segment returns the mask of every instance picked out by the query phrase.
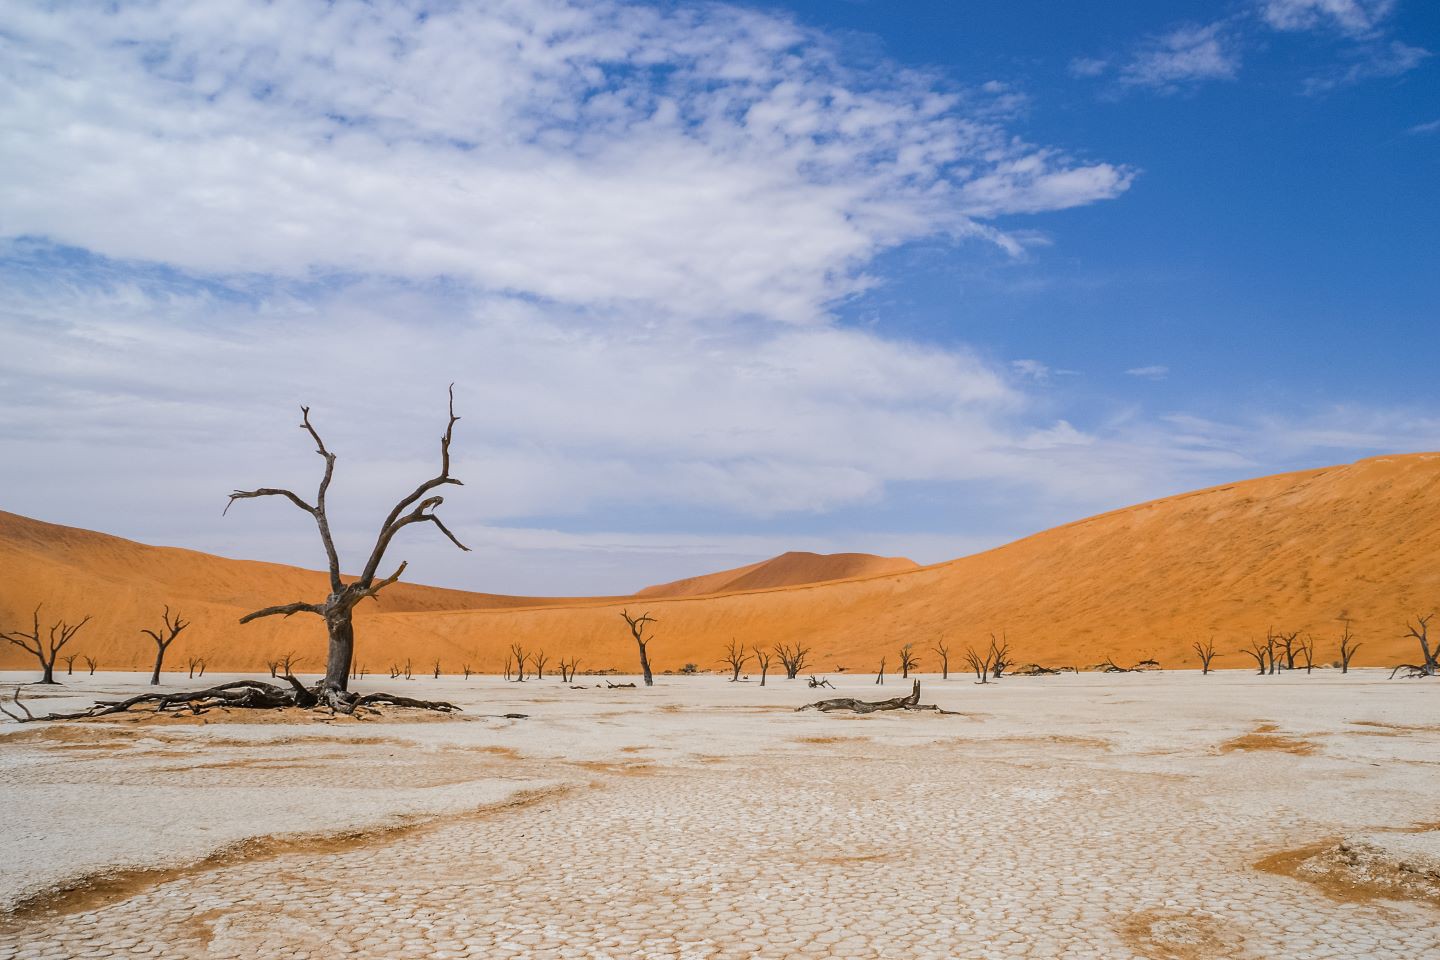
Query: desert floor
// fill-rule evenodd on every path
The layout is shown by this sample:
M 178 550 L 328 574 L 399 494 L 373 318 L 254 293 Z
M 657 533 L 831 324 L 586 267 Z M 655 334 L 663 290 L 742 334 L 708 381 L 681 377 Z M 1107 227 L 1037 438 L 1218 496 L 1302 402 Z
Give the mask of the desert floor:
M 1394 881 L 1382 856 L 1343 876 L 1323 866 L 1341 836 L 1352 850 L 1395 851 L 1413 880 L 1435 864 L 1440 774 L 1440 681 L 1386 681 L 1380 671 L 1268 677 L 1238 671 L 1012 678 L 989 685 L 924 676 L 924 698 L 960 715 L 886 713 L 860 717 L 793 710 L 818 696 L 802 680 L 731 683 L 717 676 L 657 678 L 654 689 L 602 689 L 588 676 L 574 690 L 554 680 L 369 679 L 358 684 L 461 703 L 462 720 L 236 723 L 218 715 L 155 722 L 0 725 L 0 957 L 659 957 L 1440 958 L 1440 903 Z M 31 709 L 64 709 L 146 689 L 142 675 L 107 674 L 26 691 Z M 909 686 L 847 675 L 837 695 L 900 696 Z M 1285 852 L 1312 848 L 1331 851 L 1312 862 Z

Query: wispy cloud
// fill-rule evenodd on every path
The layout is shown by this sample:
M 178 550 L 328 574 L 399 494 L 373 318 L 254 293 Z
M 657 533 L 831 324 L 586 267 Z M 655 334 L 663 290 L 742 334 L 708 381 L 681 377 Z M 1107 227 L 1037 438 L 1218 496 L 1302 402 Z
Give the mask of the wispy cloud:
M 1400 76 L 1416 68 L 1432 54 L 1427 49 L 1387 36 L 1395 0 L 1260 0 L 1253 6 L 1207 25 L 1181 24 L 1137 44 L 1127 56 L 1077 57 L 1068 64 L 1070 75 L 1080 78 L 1111 78 L 1122 87 L 1143 88 L 1171 94 L 1209 81 L 1237 79 L 1242 66 L 1242 50 L 1265 42 L 1274 33 L 1313 32 L 1333 36 L 1339 64 L 1301 82 L 1301 91 L 1313 95 L 1374 78 Z
M 1128 369 L 1124 372 L 1129 376 L 1154 381 L 1164 380 L 1168 377 L 1170 370 L 1169 366 L 1159 365 L 1147 365 Z
M 813 321 L 832 303 L 871 284 L 864 267 L 878 251 L 920 236 L 978 237 L 1017 251 L 1019 245 L 981 219 L 1092 203 L 1124 192 L 1132 174 L 1113 164 L 1079 161 L 1054 148 L 1024 143 L 1003 126 L 1017 95 L 1002 85 L 968 89 L 890 63 L 859 67 L 842 60 L 826 37 L 779 16 L 716 4 L 677 7 L 539 0 L 445 5 L 418 17 L 411 7 L 346 0 L 265 5 L 226 0 L 203 4 L 158 0 L 145 4 L 76 3 L 17 11 L 7 27 L 0 163 L 8 172 L 4 226 L 11 234 L 44 236 L 111 256 L 221 275 L 379 274 L 415 279 L 443 276 L 563 303 L 630 302 L 677 313 Z
M 1394 40 L 1364 45 L 1347 52 L 1344 59 L 1349 62 L 1329 72 L 1306 79 L 1303 90 L 1310 94 L 1320 94 L 1371 79 L 1401 76 L 1416 68 L 1431 56 L 1431 51 Z
M 1239 51 L 1227 33 L 1227 26 L 1223 21 L 1206 25 L 1186 25 L 1155 38 L 1142 47 L 1120 71 L 1119 80 L 1125 84 L 1172 92 L 1188 85 L 1207 80 L 1235 79 L 1241 63 Z
M 1261 0 L 1259 7 L 1262 19 L 1272 28 L 1283 31 L 1293 31 L 1330 28 L 1352 36 L 1361 37 L 1373 34 L 1394 9 L 1396 0 Z
M 1085 78 L 1097 77 L 1105 73 L 1110 67 L 1110 61 L 1104 58 L 1084 57 L 1073 58 L 1068 67 L 1069 73 L 1073 76 Z
M 1440 119 L 1434 120 L 1417 124 L 1409 128 L 1407 132 L 1413 135 L 1423 135 L 1440 132 Z

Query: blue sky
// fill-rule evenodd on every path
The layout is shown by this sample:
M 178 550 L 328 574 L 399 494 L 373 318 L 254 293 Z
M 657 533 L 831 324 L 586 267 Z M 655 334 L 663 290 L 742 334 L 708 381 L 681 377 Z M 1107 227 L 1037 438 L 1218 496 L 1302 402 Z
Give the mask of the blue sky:
M 260 3 L 20 5 L 0 16 L 0 165 L 10 185 L 0 196 L 1 509 L 160 543 L 313 566 L 313 532 L 272 503 L 218 515 L 232 486 L 314 485 L 314 459 L 294 425 L 302 401 L 341 457 L 336 494 L 342 541 L 357 550 L 392 499 L 432 468 L 446 382 L 457 381 L 461 489 L 443 509 L 473 554 L 419 537 L 404 545 L 414 579 L 497 592 L 606 594 L 790 550 L 865 550 L 939 561 L 1109 508 L 1236 478 L 1440 446 L 1440 414 L 1432 386 L 1440 241 L 1440 11 L 1412 0 L 1258 0 L 1228 4 L 808 3 Z

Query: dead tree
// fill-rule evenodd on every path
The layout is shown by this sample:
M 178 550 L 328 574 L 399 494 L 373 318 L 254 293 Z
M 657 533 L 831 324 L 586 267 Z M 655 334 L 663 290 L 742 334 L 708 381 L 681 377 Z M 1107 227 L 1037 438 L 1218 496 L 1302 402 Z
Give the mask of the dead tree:
M 413 679 L 412 662 L 409 658 L 406 659 L 403 671 L 404 679 L 409 680 Z M 287 676 L 289 675 L 287 671 Z
M 288 489 L 266 488 L 232 491 L 225 511 L 238 500 L 280 496 L 314 520 L 327 560 L 330 592 L 321 602 L 294 601 L 254 611 L 241 618 L 241 624 L 276 615 L 289 617 L 300 612 L 319 616 L 326 625 L 328 642 L 325 672 L 312 691 L 318 703 L 344 713 L 351 713 L 360 698 L 348 692 L 349 671 L 354 657 L 355 635 L 353 621 L 354 610 L 364 599 L 376 599 L 382 590 L 399 580 L 407 565 L 404 561 L 387 577 L 378 572 L 388 550 L 397 535 L 409 525 L 431 522 L 457 548 L 468 550 L 434 512 L 443 502 L 443 497 L 431 493 L 437 489 L 462 482 L 450 474 L 450 447 L 456 422 L 452 385 L 449 391 L 448 422 L 440 442 L 440 469 L 436 476 L 423 482 L 394 506 L 382 524 L 359 576 L 348 583 L 342 575 L 342 564 L 332 534 L 325 500 L 334 472 L 336 455 L 328 450 L 310 419 L 310 407 L 302 407 L 302 429 L 309 435 L 325 465 L 313 504 Z
M 573 682 L 575 677 L 580 658 L 572 658 L 568 660 L 563 659 L 559 661 L 562 682 Z
M 1362 644 L 1354 642 L 1354 637 L 1350 629 L 1350 622 L 1347 618 L 1344 622 L 1345 626 L 1339 642 L 1342 674 L 1348 674 L 1351 660 L 1356 652 Z
M 545 667 L 549 662 L 549 658 L 542 649 L 531 656 L 531 661 L 535 671 L 535 678 L 539 680 L 543 679 L 543 671 Z
M 1407 622 L 1407 636 L 1417 640 L 1421 648 L 1423 662 L 1419 665 L 1423 676 L 1435 676 L 1440 670 L 1440 663 L 1437 663 L 1437 656 L 1440 656 L 1440 648 L 1432 651 L 1428 637 L 1428 623 L 1435 615 L 1432 613 L 1423 617 L 1417 617 L 1417 624 L 1413 625 Z
M 1262 644 L 1258 641 L 1251 641 L 1250 648 L 1239 651 L 1255 659 L 1257 666 L 1257 675 L 1263 675 L 1267 674 L 1268 658 L 1274 652 L 1267 636 L 1267 644 Z
M 473 672 L 471 666 L 468 662 L 463 664 L 462 663 L 462 668 L 464 679 L 468 680 Z
M 900 650 L 900 663 L 902 670 L 902 679 L 909 679 L 909 671 L 919 665 L 919 660 L 913 655 L 913 644 L 907 643 L 902 646 Z
M 813 675 L 808 678 L 807 686 L 810 688 L 827 688 L 834 689 L 834 685 L 826 678 L 817 678 Z
M 60 652 L 89 621 L 92 617 L 88 614 L 78 623 L 72 625 L 65 621 L 58 621 L 49 627 L 48 635 L 42 637 L 39 614 L 43 604 L 36 607 L 32 616 L 32 630 L 28 633 L 21 630 L 0 633 L 1 638 L 37 657 L 42 669 L 41 684 L 55 684 L 54 667 Z
M 720 662 L 728 664 L 732 671 L 731 682 L 737 682 L 745 662 L 749 659 L 749 654 L 745 653 L 745 648 L 732 637 L 723 657 Z
M 937 641 L 933 648 L 940 658 L 942 669 L 942 680 L 948 680 L 948 661 L 950 653 L 948 645 L 943 642 Z
M 441 675 L 441 661 L 437 659 L 434 663 L 433 668 L 433 679 L 439 679 Z
M 278 677 L 284 677 L 293 675 L 294 668 L 303 662 L 303 658 L 297 658 L 293 652 L 288 652 L 276 663 L 279 670 Z
M 978 683 L 988 683 L 992 662 L 994 647 L 993 642 L 983 656 L 972 646 L 967 646 L 964 656 L 967 663 L 976 674 Z
M 799 672 L 807 664 L 810 649 L 797 642 L 793 644 L 777 644 L 774 649 L 776 654 L 781 660 L 787 679 L 795 680 Z
M 884 685 L 886 668 L 886 658 L 882 657 L 879 664 L 875 680 L 875 685 Z
M 504 678 L 507 683 L 512 679 L 513 669 L 513 655 L 508 653 L 507 652 L 504 668 Z
M 512 644 L 510 648 L 510 656 L 514 659 L 516 666 L 516 672 L 514 678 L 516 682 L 524 682 L 525 678 L 526 663 L 528 662 L 528 655 L 519 644 Z
M 1002 631 L 1002 639 L 998 642 L 993 634 L 990 635 L 991 645 L 990 643 L 991 673 L 994 679 L 1002 679 L 1005 670 L 1011 665 L 1010 650 L 1007 638 Z
M 947 712 L 942 710 L 936 705 L 920 705 L 920 680 L 914 679 L 911 695 L 886 700 L 870 702 L 849 698 L 835 698 L 804 705 L 798 708 L 796 712 L 813 709 L 823 712 L 848 711 L 859 714 L 867 714 L 875 712 L 894 710 Z
M 1267 630 L 1267 635 L 1266 640 L 1269 665 L 1269 674 L 1274 675 L 1278 674 L 1280 667 L 1279 648 L 1280 650 L 1280 636 L 1272 630 Z
M 1196 652 L 1202 664 L 1202 675 L 1207 675 L 1211 667 L 1211 663 L 1218 654 L 1215 649 L 1213 637 L 1204 642 L 1194 641 L 1191 646 Z
M 1308 675 L 1313 672 L 1314 662 L 1315 643 L 1313 637 L 1307 634 L 1304 640 L 1300 642 L 1297 648 L 1297 658 L 1301 660 L 1302 665 Z
M 292 676 L 287 678 L 290 688 L 253 680 L 234 681 L 199 691 L 142 694 L 122 701 L 99 701 L 82 711 L 34 716 L 20 700 L 18 686 L 12 704 L 20 713 L 12 713 L 0 702 L 0 712 L 19 722 L 89 719 L 127 711 L 138 706 L 152 706 L 157 713 L 184 709 L 196 716 L 216 707 L 251 709 L 271 709 L 287 707 L 313 708 L 322 707 L 315 695 Z M 375 693 L 356 697 L 351 713 L 382 704 L 450 712 L 459 711 L 458 707 L 450 703 L 422 701 L 386 693 Z
M 279 658 L 274 658 L 265 660 L 267 668 L 272 679 L 277 678 L 280 662 Z
M 164 656 L 169 647 L 179 635 L 190 623 L 179 616 L 178 612 L 172 617 L 168 605 L 166 605 L 162 617 L 162 626 L 155 630 L 142 628 L 141 632 L 149 635 L 156 645 L 157 651 L 155 663 L 150 681 L 151 685 L 159 685 Z
M 83 658 L 87 666 L 89 675 L 93 676 L 97 668 L 98 664 L 97 659 L 86 654 Z
M 628 610 L 622 610 L 621 615 L 625 620 L 637 645 L 644 683 L 648 686 L 653 686 L 653 677 L 647 649 L 649 642 L 654 638 L 653 633 L 647 636 L 649 625 L 658 622 L 646 612 L 639 617 L 633 617 L 628 614 Z
M 389 669 L 390 679 L 394 680 L 399 678 L 401 670 L 398 664 L 392 662 L 392 663 Z
M 1294 671 L 1296 663 L 1296 657 L 1300 651 L 1297 645 L 1299 630 L 1286 634 L 1276 634 L 1276 640 L 1284 656 L 1284 669 Z
M 192 656 L 187 659 L 188 673 L 188 678 L 195 679 L 197 668 L 202 679 L 206 663 L 205 659 L 201 657 Z
M 754 656 L 760 669 L 760 686 L 765 686 L 768 670 L 772 662 L 772 656 L 770 652 L 762 649 L 758 646 L 754 648 Z
M 73 675 L 73 663 L 78 658 L 78 654 L 62 655 L 60 659 L 64 661 L 66 665 L 66 676 Z

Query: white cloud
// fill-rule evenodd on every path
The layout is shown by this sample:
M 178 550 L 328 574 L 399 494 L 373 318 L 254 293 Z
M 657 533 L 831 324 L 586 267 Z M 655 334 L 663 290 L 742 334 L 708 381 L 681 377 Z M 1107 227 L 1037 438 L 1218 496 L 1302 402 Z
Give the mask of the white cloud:
M 1377 42 L 1360 45 L 1346 52 L 1344 58 L 1349 63 L 1325 74 L 1307 79 L 1304 84 L 1305 93 L 1321 94 L 1370 79 L 1400 76 L 1416 68 L 1432 55 L 1429 50 L 1394 40 L 1386 42 Z
M 885 247 L 926 235 L 987 238 L 1015 252 L 1019 244 L 975 219 L 1059 209 L 1116 196 L 1131 182 L 1129 171 L 1020 142 L 1002 126 L 1018 100 L 1004 84 L 966 91 L 892 64 L 857 69 L 841 61 L 826 38 L 781 17 L 723 5 L 672 7 L 537 0 L 454 4 L 420 16 L 404 4 L 156 0 L 132 4 L 73 3 L 11 13 L 0 99 L 0 163 L 10 177 L 0 205 L 6 234 L 43 236 L 122 259 L 158 262 L 201 273 L 306 277 L 335 271 L 423 279 L 439 276 L 568 304 L 644 304 L 680 316 L 752 316 L 803 322 L 822 317 L 827 305 L 870 284 L 863 265 Z
M 1128 369 L 1124 372 L 1130 376 L 1138 378 L 1157 381 L 1166 379 L 1169 373 L 1169 367 L 1162 365 L 1147 365 Z
M 1381 22 L 1389 16 L 1395 5 L 1395 0 L 1262 0 L 1260 7 L 1262 17 L 1267 24 L 1277 30 L 1288 31 L 1310 30 L 1322 27 L 1332 28 L 1353 36 L 1362 36 L 1373 33 Z
M 1120 81 L 1125 84 L 1173 91 L 1186 84 L 1207 80 L 1236 78 L 1240 64 L 1240 57 L 1234 41 L 1229 36 L 1224 21 L 1205 25 L 1188 25 L 1177 28 L 1150 41 L 1120 70 Z
M 1072 59 L 1068 67 L 1069 72 L 1073 76 L 1084 78 L 1096 77 L 1105 73 L 1110 67 L 1110 61 L 1103 58 L 1077 57 Z
M 1413 135 L 1423 135 L 1438 132 L 1440 132 L 1440 119 L 1434 120 L 1417 124 L 1410 127 L 1407 132 Z
M 1051 368 L 1043 362 L 1035 359 L 1019 359 L 1011 361 L 1011 367 L 1020 377 L 1037 382 L 1045 382 L 1049 380 L 1052 374 Z

